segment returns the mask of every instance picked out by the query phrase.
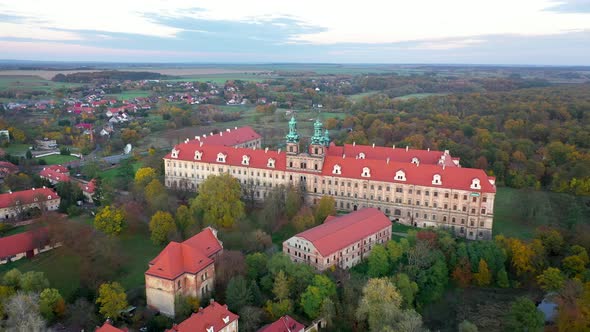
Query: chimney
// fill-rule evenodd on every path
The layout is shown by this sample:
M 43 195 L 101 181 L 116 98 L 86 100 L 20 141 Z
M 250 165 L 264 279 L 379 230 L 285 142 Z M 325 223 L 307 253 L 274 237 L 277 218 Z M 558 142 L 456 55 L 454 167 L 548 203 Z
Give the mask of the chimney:
M 393 149 L 395 149 L 396 145 L 395 147 L 395 143 L 393 146 Z
M 200 142 L 199 145 L 201 148 L 203 146 L 203 142 Z
M 356 144 L 355 140 L 354 142 L 353 140 L 353 146 L 357 145 Z
M 344 154 L 343 153 L 342 158 L 345 159 L 346 155 Z
M 218 133 L 221 135 L 219 136 L 223 136 L 223 132 Z
M 226 132 L 230 132 L 231 129 L 227 128 L 229 129 L 226 129 Z
M 195 139 L 199 141 L 200 141 L 201 137 L 199 136 L 195 136 Z
M 280 147 L 277 152 L 278 153 L 282 152 L 281 151 Z
M 206 138 L 206 134 L 203 134 L 203 138 Z
M 389 164 L 390 160 L 389 156 L 386 161 L 387 161 L 387 164 Z
M 427 148 L 427 151 L 430 151 L 430 148 Z
M 418 167 L 420 162 L 419 163 L 419 159 L 416 163 L 416 167 Z
M 213 132 L 210 132 L 210 136 L 213 136 Z
M 9 194 L 12 194 L 12 191 L 9 190 Z
M 211 298 L 209 302 L 211 304 L 213 304 L 214 300 L 214 298 Z
M 265 149 L 265 153 L 267 153 L 269 149 L 267 146 Z
M 445 166 L 444 162 L 442 166 L 443 170 L 445 170 Z
M 406 152 L 408 152 L 409 148 L 409 146 L 406 146 Z
M 32 190 L 34 191 L 35 189 L 33 186 Z
M 236 126 L 233 128 L 237 130 L 237 126 Z
M 375 147 L 375 143 L 373 143 L 372 146 L 373 149 Z
M 43 185 L 43 189 L 46 189 L 45 185 L 44 187 Z

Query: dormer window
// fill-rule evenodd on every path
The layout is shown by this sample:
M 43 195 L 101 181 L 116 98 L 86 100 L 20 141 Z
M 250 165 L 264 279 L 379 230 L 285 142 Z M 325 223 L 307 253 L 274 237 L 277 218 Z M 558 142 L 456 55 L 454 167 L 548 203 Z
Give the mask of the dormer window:
M 34 201 L 37 202 L 38 200 L 37 196 L 36 198 L 35 196 Z
M 50 200 L 52 199 L 52 196 L 50 195 L 48 195 L 47 199 Z
M 228 324 L 229 322 L 229 315 L 222 318 L 222 319 L 224 323 L 224 324 Z
M 360 152 L 358 155 L 358 159 L 365 159 L 366 156 L 365 155 L 363 152 Z
M 341 166 L 337 164 L 335 165 L 334 165 L 332 173 L 338 175 L 342 174 L 341 173 Z
M 202 152 L 197 150 L 196 152 L 195 150 L 194 159 L 195 160 L 201 160 L 203 152 L 202 154 Z
M 480 180 L 478 178 L 474 178 L 473 180 L 472 178 L 472 182 L 470 188 L 473 189 L 481 189 Z
M 364 177 L 368 177 L 372 176 L 370 174 L 370 169 L 368 167 L 364 167 L 362 171 L 362 172 L 361 176 Z
M 217 158 L 217 162 L 220 162 L 225 163 L 226 161 L 226 155 L 220 152 L 219 154 L 218 152 Z
M 419 159 L 417 157 L 413 157 L 411 161 L 411 163 L 415 164 L 419 164 Z
M 250 157 L 247 155 L 243 155 L 242 158 L 242 165 L 247 165 L 245 166 L 249 165 Z
M 209 326 L 211 327 L 207 328 L 207 332 L 214 332 L 214 327 L 213 326 Z
M 275 166 L 275 160 L 273 158 L 269 158 L 267 162 L 267 167 L 272 168 L 276 167 Z
M 402 181 L 406 181 L 406 176 L 404 171 L 402 170 L 398 170 L 395 175 L 395 180 Z
M 178 155 L 180 151 L 175 149 L 174 147 L 171 153 L 171 157 L 174 158 L 178 158 Z
M 433 177 L 432 184 L 435 185 L 440 185 L 442 184 L 441 177 L 439 174 L 435 174 Z

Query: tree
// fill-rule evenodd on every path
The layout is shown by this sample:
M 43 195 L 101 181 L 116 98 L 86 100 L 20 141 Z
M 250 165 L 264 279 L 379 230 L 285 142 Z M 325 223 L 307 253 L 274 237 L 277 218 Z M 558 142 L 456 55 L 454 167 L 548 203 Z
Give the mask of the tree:
M 550 255 L 558 255 L 561 251 L 563 247 L 564 243 L 563 237 L 559 231 L 555 229 L 549 229 L 541 228 L 536 230 L 535 239 L 539 239 Z
M 327 216 L 336 214 L 335 206 L 336 206 L 334 198 L 331 196 L 323 196 L 315 207 L 315 211 L 314 213 L 316 224 L 320 224 L 323 223 Z
M 241 276 L 236 276 L 229 281 L 226 291 L 226 302 L 231 311 L 235 312 L 239 312 L 243 308 L 248 305 L 252 305 L 253 298 L 252 293 L 248 284 L 246 280 Z
M 240 219 L 245 215 L 244 204 L 240 199 L 241 195 L 240 185 L 237 179 L 228 174 L 224 174 L 217 176 L 211 176 L 204 181 L 201 185 L 198 196 L 191 202 L 191 210 L 193 207 L 203 215 L 203 220 L 206 225 L 214 225 L 220 227 L 229 228 L 233 226 L 236 221 Z
M 402 307 L 405 308 L 413 308 L 414 304 L 414 300 L 417 293 L 419 289 L 417 283 L 413 281 L 411 281 L 407 274 L 401 273 L 397 273 L 392 279 L 393 283 L 402 297 L 403 298 Z
M 459 324 L 458 329 L 459 332 L 478 332 L 478 329 L 476 325 L 466 320 L 465 320 Z
M 542 331 L 544 326 L 544 318 L 543 313 L 538 310 L 533 302 L 527 298 L 521 297 L 512 303 L 510 310 L 508 314 L 506 323 L 509 330 L 514 331 L 525 331 L 529 332 L 538 331 Z
M 39 296 L 34 293 L 27 293 L 19 292 L 9 298 L 5 305 L 6 312 L 8 318 L 6 322 L 7 330 L 19 332 L 42 331 L 45 329 L 45 322 L 39 312 Z
M 300 303 L 303 310 L 309 318 L 313 319 L 317 318 L 324 300 L 336 295 L 336 286 L 332 280 L 323 275 L 315 275 L 312 284 L 307 287 L 306 291 L 302 294 Z
M 20 281 L 22 274 L 19 269 L 13 268 L 4 274 L 3 279 L 3 284 L 10 287 L 14 288 L 18 288 L 20 285 Z
M 291 299 L 286 299 L 284 300 L 275 302 L 268 300 L 265 305 L 265 310 L 273 321 L 285 315 L 292 313 L 293 309 L 293 305 Z
M 140 187 L 142 187 L 146 185 L 150 182 L 155 179 L 157 179 L 157 175 L 156 170 L 150 167 L 142 167 L 144 168 L 139 168 L 135 174 L 134 180 L 136 185 Z
M 95 217 L 94 222 L 95 228 L 103 232 L 108 235 L 119 235 L 123 228 L 125 220 L 125 216 L 123 210 L 107 205 L 98 211 Z
M 532 260 L 534 253 L 530 246 L 517 239 L 510 239 L 509 241 L 510 251 L 512 255 L 512 264 L 516 270 L 517 275 L 521 276 L 522 275 L 529 272 L 533 272 L 534 268 L 532 264 Z
M 11 296 L 15 294 L 15 289 L 9 286 L 0 286 L 0 319 L 4 319 L 6 313 L 5 309 L 4 304 Z
M 240 320 L 239 325 L 240 331 L 249 332 L 255 332 L 259 329 L 263 319 L 264 313 L 262 309 L 252 306 L 246 306 L 239 312 Z
M 39 302 L 40 312 L 47 321 L 52 322 L 56 317 L 60 317 L 64 315 L 65 311 L 65 302 L 58 290 L 53 288 L 45 288 L 40 294 Z
M 144 191 L 144 195 L 145 199 L 152 211 L 157 210 L 168 210 L 168 200 L 169 198 L 166 189 L 161 182 L 157 179 L 153 179 L 145 186 Z
M 496 281 L 497 281 L 497 285 L 502 288 L 508 288 L 509 286 L 509 281 L 507 273 L 505 269 L 504 268 L 498 271 Z
M 306 229 L 313 227 L 315 224 L 315 218 L 311 209 L 306 206 L 302 206 L 298 213 L 293 217 L 292 222 L 294 227 L 297 232 L 300 232 Z
M 473 280 L 473 275 L 471 269 L 471 265 L 469 261 L 466 257 L 462 257 L 459 261 L 452 273 L 452 277 L 459 286 L 463 288 L 468 287 L 471 283 L 472 278 Z
M 157 211 L 152 217 L 149 223 L 149 227 L 151 234 L 151 239 L 154 244 L 159 245 L 164 244 L 168 241 L 169 237 L 177 231 L 176 226 L 174 219 L 170 213 L 162 211 Z
M 287 218 L 290 220 L 296 215 L 301 208 L 303 203 L 301 192 L 294 186 L 291 185 L 286 188 L 286 195 L 285 210 Z
M 388 256 L 386 249 L 380 245 L 376 245 L 372 250 L 368 258 L 368 269 L 367 273 L 370 278 L 374 278 L 386 276 L 390 272 L 390 268 Z
M 49 282 L 45 276 L 43 272 L 30 271 L 25 273 L 21 276 L 19 285 L 21 290 L 28 292 L 40 292 L 44 289 L 49 287 Z
M 331 327 L 333 325 L 333 321 L 336 316 L 336 309 L 334 303 L 330 298 L 326 298 L 322 303 L 320 310 L 319 317 L 323 317 L 322 318 L 325 322 L 327 327 Z
M 68 326 L 72 327 L 78 330 L 86 330 L 90 331 L 95 328 L 99 323 L 95 313 L 95 306 L 84 298 L 78 298 L 75 302 L 67 307 L 67 311 L 68 315 L 66 321 Z
M 473 279 L 474 277 L 475 283 L 479 286 L 486 286 L 490 284 L 492 276 L 490 271 L 489 271 L 487 263 L 484 259 L 480 259 L 478 268 L 478 272 L 474 274 Z
M 290 283 L 287 277 L 284 272 L 284 271 L 281 270 L 275 277 L 274 283 L 273 286 L 273 294 L 275 295 L 275 299 L 278 301 L 284 300 L 289 298 L 290 290 Z
M 98 297 L 96 302 L 99 306 L 99 312 L 106 318 L 110 318 L 115 320 L 119 318 L 122 310 L 126 309 L 128 307 L 127 296 L 123 287 L 117 282 L 113 282 L 109 283 L 105 283 L 100 286 L 98 293 Z
M 409 248 L 409 243 L 407 239 L 403 238 L 398 241 L 391 240 L 386 243 L 386 247 L 389 259 L 392 266 L 398 263 L 399 261 L 408 250 Z
M 176 211 L 175 217 L 176 225 L 178 229 L 182 235 L 184 239 L 190 237 L 190 230 L 197 225 L 196 220 L 191 213 L 189 209 L 186 205 L 180 205 Z
M 546 269 L 543 273 L 536 277 L 540 288 L 548 292 L 561 290 L 560 289 L 564 286 L 565 278 L 559 269 L 551 267 Z
M 268 260 L 268 256 L 259 252 L 255 252 L 257 253 L 250 254 L 246 256 L 245 260 L 247 268 L 247 275 L 248 279 L 255 281 L 260 279 L 260 278 L 268 273 L 268 270 L 266 266 Z

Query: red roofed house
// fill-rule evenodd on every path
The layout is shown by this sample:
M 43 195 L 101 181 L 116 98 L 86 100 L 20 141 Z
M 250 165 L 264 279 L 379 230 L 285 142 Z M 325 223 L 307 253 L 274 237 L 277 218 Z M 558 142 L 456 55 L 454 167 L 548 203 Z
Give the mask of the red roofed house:
M 210 305 L 200 310 L 196 313 L 193 313 L 190 317 L 179 324 L 174 326 L 165 332 L 238 332 L 238 322 L 239 316 L 229 311 L 227 305 L 222 305 L 212 300 L 211 300 Z
M 39 173 L 39 176 L 44 179 L 46 179 L 53 185 L 62 182 L 70 182 L 69 170 L 65 167 L 60 165 L 52 165 L 43 168 Z
M 50 244 L 46 226 L 43 228 L 35 229 L 25 232 L 5 237 L 0 237 L 0 264 L 4 264 L 9 262 L 18 260 L 24 257 L 31 258 L 40 253 L 53 249 L 56 246 Z
M 19 170 L 18 166 L 15 165 L 10 162 L 4 161 L 0 161 L 0 179 L 2 179 L 11 174 L 17 174 Z
M 314 205 L 322 196 L 332 196 L 339 210 L 354 211 L 366 207 L 374 207 L 396 222 L 419 227 L 439 227 L 447 229 L 456 235 L 470 239 L 491 239 L 496 188 L 494 178 L 487 175 L 484 170 L 460 167 L 458 158 L 452 157 L 449 151 L 419 150 L 406 148 L 366 146 L 353 144 L 338 146 L 330 143 L 329 135 L 319 120 L 314 123 L 314 133 L 307 148 L 301 147 L 295 121 L 292 117 L 286 137 L 286 151 L 242 147 L 224 141 L 232 131 L 186 141 L 173 147 L 172 152 L 165 156 L 165 178 L 167 187 L 178 187 L 197 191 L 201 183 L 210 176 L 226 172 L 237 178 L 244 187 L 244 196 L 253 193 L 254 199 L 263 200 L 273 187 L 281 185 L 291 185 L 301 188 L 307 202 Z
M 98 328 L 94 331 L 97 332 L 127 332 L 130 331 L 126 328 L 118 328 L 113 326 L 109 320 L 108 320 L 100 327 L 96 327 Z
M 284 315 L 286 316 L 281 317 L 276 321 L 258 330 L 258 332 L 305 332 L 305 326 L 294 319 L 288 315 Z
M 365 208 L 345 215 L 337 217 L 330 216 L 320 225 L 300 233 L 283 242 L 283 252 L 288 255 L 295 262 L 301 262 L 312 266 L 318 270 L 322 271 L 332 266 L 336 266 L 346 269 L 360 263 L 362 259 L 367 257 L 376 244 L 383 244 L 391 239 L 391 221 L 380 211 L 374 208 Z
M 175 299 L 177 295 L 189 296 L 201 298 L 207 295 L 213 290 L 215 277 L 214 260 L 223 250 L 222 244 L 217 237 L 217 231 L 209 226 L 199 233 L 181 243 L 175 242 L 170 242 L 157 257 L 149 263 L 149 269 L 145 272 L 147 305 L 158 310 L 163 314 L 170 316 L 175 316 Z
M 36 209 L 43 211 L 55 211 L 58 209 L 60 202 L 60 198 L 56 192 L 49 188 L 42 187 L 44 188 L 33 189 L 15 192 L 0 194 L 0 220 L 19 219 L 24 219 L 30 216 L 29 212 Z
M 207 135 L 195 136 L 195 139 L 188 142 L 198 143 L 201 142 L 205 145 L 211 145 L 232 147 L 245 148 L 261 148 L 262 140 L 261 136 L 249 126 L 245 126 L 243 127 L 236 127 L 233 129 L 227 129 L 216 134 L 211 133 Z
M 87 202 L 92 203 L 95 190 L 96 190 L 96 181 L 97 180 L 93 179 L 91 181 L 84 183 L 79 181 L 79 185 L 82 191 L 83 195 Z

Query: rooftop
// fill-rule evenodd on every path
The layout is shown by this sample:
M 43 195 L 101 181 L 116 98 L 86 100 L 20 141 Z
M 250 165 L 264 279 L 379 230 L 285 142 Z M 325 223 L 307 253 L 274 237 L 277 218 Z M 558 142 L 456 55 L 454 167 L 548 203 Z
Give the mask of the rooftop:
M 288 315 L 285 315 L 274 322 L 258 330 L 258 332 L 295 332 L 303 330 L 306 327 Z
M 32 203 L 40 201 L 44 201 L 59 198 L 58 194 L 50 188 L 44 188 L 32 189 L 14 192 L 5 193 L 0 195 L 0 208 L 12 207 L 18 203 L 22 205 L 32 204 Z
M 203 144 L 211 145 L 224 146 L 232 146 L 250 141 L 261 138 L 261 135 L 257 133 L 254 129 L 249 126 L 242 127 L 236 127 L 233 129 L 227 129 L 220 132 L 216 134 L 210 134 L 194 137 L 196 138 L 190 142 L 198 141 L 196 142 L 203 142 Z
M 215 332 L 219 331 L 239 318 L 239 316 L 229 311 L 226 305 L 222 305 L 212 300 L 210 305 L 203 309 L 200 309 L 197 313 L 193 313 L 189 318 L 177 325 L 175 325 L 166 332 Z
M 44 227 L 5 237 L 0 238 L 0 258 L 5 258 L 36 249 L 41 248 L 48 244 L 49 242 L 47 227 Z

